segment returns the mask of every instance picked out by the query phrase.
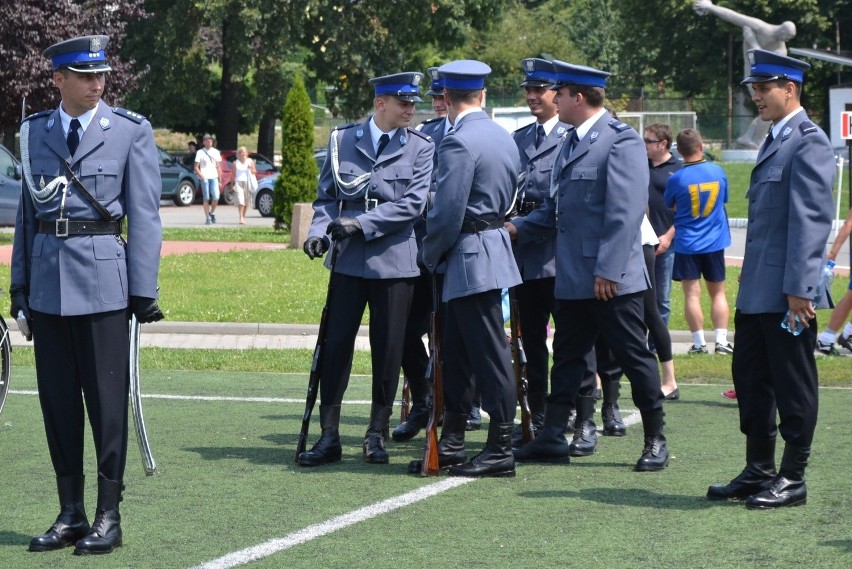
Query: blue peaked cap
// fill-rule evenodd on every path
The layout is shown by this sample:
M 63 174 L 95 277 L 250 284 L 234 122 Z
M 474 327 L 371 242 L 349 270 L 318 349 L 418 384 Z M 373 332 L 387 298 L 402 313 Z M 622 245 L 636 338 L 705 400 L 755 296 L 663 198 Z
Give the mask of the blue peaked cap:
M 423 74 L 418 72 L 404 72 L 370 79 L 370 83 L 374 86 L 375 95 L 390 95 L 398 99 L 408 102 L 423 102 L 419 95 L 419 86 L 423 78 Z
M 745 84 L 771 81 L 777 79 L 784 79 L 796 82 L 803 83 L 805 73 L 811 66 L 806 62 L 769 51 L 757 49 L 752 49 L 747 52 L 750 68 L 749 76 L 740 83 Z
M 51 59 L 53 70 L 66 69 L 81 73 L 93 73 L 111 71 L 111 67 L 107 63 L 105 52 L 105 48 L 109 40 L 109 36 L 101 35 L 95 35 L 75 38 L 57 43 L 47 48 L 43 53 L 44 57 Z
M 551 89 L 557 90 L 561 87 L 567 85 L 579 85 L 605 88 L 607 79 L 612 73 L 585 66 L 572 64 L 555 59 L 552 63 L 555 76 Z
M 521 66 L 525 74 L 525 80 L 519 85 L 522 87 L 545 87 L 553 84 L 556 80 L 557 76 L 552 62 L 548 60 L 537 58 L 528 58 L 521 61 Z
M 485 86 L 485 79 L 491 72 L 491 68 L 486 64 L 482 62 L 474 60 L 456 60 L 443 65 L 438 68 L 438 73 L 443 79 L 445 89 L 464 91 L 483 90 Z
M 430 87 L 426 94 L 432 96 L 442 96 L 444 89 L 444 82 L 438 71 L 438 67 L 431 67 L 427 69 L 427 74 L 430 78 Z

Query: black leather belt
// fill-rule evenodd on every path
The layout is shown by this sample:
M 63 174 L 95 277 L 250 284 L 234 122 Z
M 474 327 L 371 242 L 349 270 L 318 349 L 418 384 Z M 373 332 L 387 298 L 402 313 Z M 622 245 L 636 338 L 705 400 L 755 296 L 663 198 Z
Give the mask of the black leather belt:
M 492 220 L 482 220 L 464 221 L 461 228 L 461 233 L 476 233 L 485 231 L 498 229 L 504 227 L 504 218 L 500 217 Z
M 518 214 L 522 215 L 526 215 L 530 213 L 544 204 L 541 202 L 532 201 L 524 200 L 520 205 L 518 209 Z
M 59 237 L 66 237 L 70 235 L 120 235 L 122 231 L 122 220 L 103 221 L 83 220 L 73 220 L 59 219 L 61 220 L 49 221 L 39 220 L 39 233 L 45 233 L 54 234 Z

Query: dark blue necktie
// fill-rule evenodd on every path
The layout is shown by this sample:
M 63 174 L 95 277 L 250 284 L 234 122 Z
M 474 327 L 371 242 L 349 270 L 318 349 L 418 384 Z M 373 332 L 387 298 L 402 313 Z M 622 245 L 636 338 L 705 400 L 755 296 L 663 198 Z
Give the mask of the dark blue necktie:
M 569 143 L 568 156 L 570 157 L 572 155 L 575 148 L 579 141 L 576 129 L 572 134 Z
M 768 148 L 774 140 L 772 129 L 770 128 L 767 136 L 764 142 L 759 151 L 758 156 L 761 156 Z
M 538 149 L 540 145 L 546 136 L 544 129 L 542 125 L 538 125 L 536 131 L 535 143 L 534 144 L 535 148 Z
M 75 118 L 71 120 L 67 137 L 66 142 L 71 155 L 72 156 L 74 155 L 78 147 L 80 140 L 79 136 L 78 131 L 81 125 L 78 119 Z
M 376 152 L 376 157 L 378 158 L 382 152 L 389 142 L 390 139 L 388 134 L 385 133 L 380 136 L 379 143 Z

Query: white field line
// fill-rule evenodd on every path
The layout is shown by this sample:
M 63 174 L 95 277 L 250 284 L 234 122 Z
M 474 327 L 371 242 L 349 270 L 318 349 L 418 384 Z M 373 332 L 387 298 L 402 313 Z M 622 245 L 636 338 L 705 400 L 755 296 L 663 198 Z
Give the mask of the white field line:
M 476 480 L 472 478 L 447 478 L 418 489 L 359 509 L 291 533 L 281 538 L 272 539 L 262 544 L 244 549 L 194 567 L 193 569 L 226 569 L 239 566 L 277 553 L 355 524 L 409 505 L 451 489 Z

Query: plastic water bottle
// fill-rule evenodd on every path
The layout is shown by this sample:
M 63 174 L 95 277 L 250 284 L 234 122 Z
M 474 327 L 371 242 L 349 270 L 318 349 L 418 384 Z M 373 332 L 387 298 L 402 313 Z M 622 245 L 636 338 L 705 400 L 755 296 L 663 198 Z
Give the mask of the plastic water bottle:
M 835 261 L 829 259 L 821 272 L 819 282 L 817 286 L 817 292 L 812 302 L 814 309 L 819 304 L 825 291 L 830 287 L 833 280 L 834 274 Z M 789 309 L 785 314 L 781 323 L 781 327 L 795 336 L 799 336 L 804 329 L 804 325 L 797 315 L 794 319 L 796 324 L 794 329 L 790 329 L 789 324 Z

